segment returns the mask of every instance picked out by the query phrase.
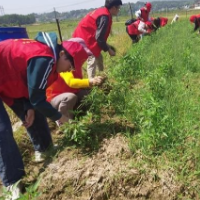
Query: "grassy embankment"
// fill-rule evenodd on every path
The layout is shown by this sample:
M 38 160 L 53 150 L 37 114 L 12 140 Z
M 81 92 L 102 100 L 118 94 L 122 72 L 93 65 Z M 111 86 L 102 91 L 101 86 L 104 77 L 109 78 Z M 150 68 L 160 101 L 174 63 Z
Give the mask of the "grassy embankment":
M 185 191 L 189 191 L 188 199 L 190 199 L 190 194 L 194 194 L 195 198 L 199 198 L 199 180 L 200 168 L 199 145 L 200 138 L 199 137 L 200 128 L 199 123 L 200 103 L 199 99 L 200 93 L 199 88 L 200 78 L 200 65 L 197 52 L 198 52 L 199 35 L 192 32 L 193 27 L 186 18 L 185 12 L 182 17 L 178 23 L 161 28 L 157 33 L 150 36 L 144 37 L 142 41 L 137 44 L 131 45 L 130 39 L 125 32 L 124 21 L 114 22 L 113 34 L 109 39 L 110 43 L 117 48 L 117 57 L 111 59 L 105 54 L 106 73 L 109 79 L 103 88 L 103 90 L 95 88 L 87 101 L 92 104 L 88 115 L 75 125 L 68 125 L 66 131 L 66 137 L 74 142 L 80 147 L 85 148 L 98 149 L 100 139 L 98 135 L 103 132 L 102 137 L 106 137 L 116 133 L 116 129 L 113 125 L 113 120 L 117 119 L 127 128 L 119 130 L 129 138 L 129 144 L 135 158 L 142 155 L 143 159 L 131 165 L 145 174 L 145 169 L 153 167 L 165 169 L 173 169 L 176 179 L 184 185 Z M 35 33 L 42 30 L 47 31 L 56 31 L 56 24 L 46 24 L 27 27 L 31 39 Z M 72 24 L 62 22 L 61 26 L 64 38 L 69 38 L 76 23 Z M 93 123 L 86 124 L 87 118 L 91 118 L 91 114 Z M 127 125 L 129 124 L 134 125 L 134 131 Z M 180 194 L 179 199 L 183 195 L 187 194 Z M 174 13 L 169 17 L 172 19 Z M 104 126 L 99 126 L 99 124 L 104 124 Z

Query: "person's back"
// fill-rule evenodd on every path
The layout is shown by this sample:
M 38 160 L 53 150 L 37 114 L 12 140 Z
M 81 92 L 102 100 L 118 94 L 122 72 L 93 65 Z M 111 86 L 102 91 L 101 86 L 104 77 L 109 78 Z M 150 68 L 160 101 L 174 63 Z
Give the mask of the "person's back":
M 28 98 L 29 94 L 28 95 L 27 81 L 26 83 L 27 77 L 27 62 L 32 58 L 39 54 L 43 56 L 48 56 L 54 58 L 54 56 L 51 50 L 48 46 L 34 40 L 28 39 L 11 39 L 0 42 L 0 61 L 1 59 L 0 68 L 0 72 L 1 70 L 0 77 L 0 96 L 7 105 L 12 105 L 13 99 L 20 98 Z M 56 69 L 54 65 L 54 67 L 52 71 L 52 75 Z M 51 82 L 57 78 L 57 75 L 55 75 Z M 16 91 L 16 87 L 18 88 Z
M 116 16 L 118 13 L 122 4 L 122 0 L 107 0 L 105 1 L 105 5 L 103 8 L 99 8 L 93 11 L 88 14 L 80 21 L 73 34 L 73 37 L 78 37 L 84 39 L 88 48 L 90 49 L 93 54 L 93 55 L 88 58 L 87 72 L 89 78 L 93 78 L 95 75 L 97 66 L 99 69 L 99 71 L 103 71 L 104 68 L 103 63 L 103 59 L 101 53 L 101 51 L 108 52 L 110 56 L 114 56 L 116 54 L 115 53 L 111 47 L 107 44 L 107 39 L 110 33 L 112 24 L 112 16 Z
M 74 31 L 72 35 L 74 37 L 78 37 L 83 39 L 86 43 L 86 44 L 93 54 L 95 56 L 99 56 L 101 49 L 98 44 L 96 40 L 96 36 L 97 24 L 96 22 L 98 18 L 102 16 L 106 16 L 108 19 L 108 27 L 105 34 L 104 40 L 106 41 L 109 35 L 111 28 L 112 23 L 112 19 L 110 14 L 107 8 L 103 7 L 105 8 L 100 8 L 93 11 L 89 13 L 80 21 L 78 25 Z
M 189 19 L 191 23 L 194 23 L 194 31 L 196 31 L 199 27 L 200 29 L 200 14 L 196 14 L 198 15 L 194 15 L 190 16 L 190 19 Z
M 140 20 L 138 20 L 132 23 L 132 24 L 127 26 L 126 29 L 126 30 L 128 34 L 132 40 L 133 44 L 134 43 L 138 42 L 141 37 L 142 34 L 150 33 L 149 29 L 152 24 L 151 22 L 144 22 Z
M 137 35 L 141 33 L 138 31 L 138 26 L 140 22 L 140 20 L 138 20 L 136 21 L 131 24 L 127 26 L 127 31 L 129 35 Z
M 159 17 L 160 19 L 160 26 L 162 27 L 166 25 L 167 25 L 168 21 L 168 18 L 163 17 Z
M 143 7 L 139 10 L 135 12 L 136 18 L 139 20 L 144 21 L 142 22 L 150 21 L 149 16 L 149 14 L 151 10 L 152 6 L 150 2 L 148 2 L 143 6 L 145 7 Z

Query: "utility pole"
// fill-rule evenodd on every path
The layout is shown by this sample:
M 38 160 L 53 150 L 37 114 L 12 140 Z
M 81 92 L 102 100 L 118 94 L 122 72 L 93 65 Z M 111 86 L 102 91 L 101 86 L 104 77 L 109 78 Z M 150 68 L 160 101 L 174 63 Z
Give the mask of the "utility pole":
M 62 38 L 60 26 L 59 21 L 56 15 L 56 11 L 54 7 L 55 21 L 56 19 L 56 21 L 59 34 L 60 40 L 62 43 Z
M 5 15 L 3 6 L 0 6 L 0 16 L 1 16 Z

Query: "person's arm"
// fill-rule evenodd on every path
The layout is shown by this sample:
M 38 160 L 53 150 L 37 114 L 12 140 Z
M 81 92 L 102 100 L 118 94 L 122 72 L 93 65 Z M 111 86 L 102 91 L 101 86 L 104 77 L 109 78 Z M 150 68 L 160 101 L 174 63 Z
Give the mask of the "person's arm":
M 68 86 L 72 88 L 86 88 L 90 86 L 89 81 L 89 79 L 84 79 L 74 78 L 74 76 L 72 72 L 66 72 L 64 73 L 60 73 L 60 75 Z
M 142 33 L 147 33 L 149 32 L 145 29 L 145 25 L 146 26 L 144 22 L 140 21 L 140 22 L 138 26 L 138 31 L 140 31 Z
M 135 12 L 136 19 L 137 18 L 143 20 L 141 17 L 141 10 L 139 10 Z
M 30 101 L 34 108 L 38 110 L 40 112 L 45 116 L 55 121 L 61 118 L 62 114 L 59 112 L 54 108 L 52 106 L 49 102 L 46 101 L 46 94 L 47 80 L 50 73 L 54 64 L 54 60 L 50 57 L 35 57 L 31 59 L 30 59 L 28 63 L 27 72 L 27 80 L 29 96 Z
M 98 18 L 96 24 L 97 22 L 97 28 L 95 38 L 96 39 L 99 46 L 102 50 L 106 52 L 107 51 L 109 50 L 109 46 L 107 44 L 105 39 L 105 35 L 106 35 L 109 23 L 109 19 L 108 16 L 103 16 L 105 15 L 101 16 Z
M 33 109 L 33 106 L 31 104 L 29 99 L 24 98 L 23 101 L 24 101 L 23 105 L 24 109 L 25 112 L 29 110 L 29 109 Z
M 67 72 L 65 73 L 60 73 L 60 75 L 68 86 L 72 88 L 77 88 L 75 89 L 84 88 L 89 88 L 89 87 L 101 85 L 105 79 L 104 77 L 100 76 L 95 76 L 94 78 L 88 79 L 84 79 L 74 78 L 73 73 L 71 72 Z

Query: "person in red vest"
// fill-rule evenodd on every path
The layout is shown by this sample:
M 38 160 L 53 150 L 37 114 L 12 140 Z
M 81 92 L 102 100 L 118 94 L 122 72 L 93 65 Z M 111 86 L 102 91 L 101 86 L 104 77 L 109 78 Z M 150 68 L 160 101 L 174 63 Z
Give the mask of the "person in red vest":
M 168 18 L 160 17 L 155 18 L 151 17 L 151 21 L 153 25 L 153 28 L 155 31 L 161 27 L 165 27 L 163 26 L 167 25 L 168 21 Z
M 200 14 L 196 14 L 198 15 L 192 15 L 190 18 L 190 22 L 193 23 L 194 23 L 194 31 L 195 31 L 199 28 L 200 28 Z M 200 32 L 200 31 L 199 29 L 199 34 Z
M 160 20 L 160 26 L 163 27 L 166 25 L 167 25 L 168 21 L 168 18 L 160 17 L 159 16 Z
M 146 2 L 148 3 L 145 3 L 144 7 L 140 8 L 139 10 L 135 12 L 135 15 L 137 19 L 143 21 L 143 22 L 150 21 L 149 13 L 150 13 L 152 8 L 152 4 L 150 2 Z
M 60 73 L 57 80 L 52 84 L 48 87 L 46 91 L 47 101 L 51 103 L 51 105 L 68 118 L 69 121 L 74 119 L 73 118 L 73 111 L 74 107 L 78 107 L 85 96 L 89 94 L 89 92 L 88 88 L 95 86 L 101 85 L 105 78 L 101 76 L 97 76 L 93 78 L 88 79 L 83 77 L 82 71 L 82 67 L 83 63 L 87 60 L 88 56 L 92 56 L 92 52 L 87 48 L 85 43 L 83 39 L 79 38 L 71 38 L 71 39 L 67 41 L 75 41 L 79 42 L 82 46 L 75 52 L 71 52 L 69 48 L 69 53 L 73 56 L 74 60 L 75 70 L 68 72 L 64 72 Z M 62 124 L 58 119 L 55 123 L 59 126 Z
M 102 50 L 109 53 L 110 56 L 115 56 L 115 51 L 107 43 L 107 39 L 110 33 L 112 24 L 112 16 L 116 16 L 118 13 L 122 4 L 122 0 L 106 0 L 105 2 L 105 6 L 101 8 L 94 10 L 86 15 L 79 23 L 72 35 L 73 37 L 77 37 L 81 38 L 85 41 L 87 46 L 93 54 L 92 56 L 89 56 L 87 64 L 87 70 L 88 78 L 92 78 L 94 77 L 96 72 L 96 68 L 98 67 L 99 71 L 103 71 L 104 68 L 103 63 L 103 59 L 101 53 Z
M 150 22 L 146 22 L 144 23 L 143 21 L 139 20 L 136 21 L 126 27 L 126 31 L 132 40 L 133 43 L 135 43 L 139 41 L 141 33 L 142 34 L 150 34 L 150 33 L 152 29 L 152 23 Z
M 74 53 L 82 46 L 78 42 L 70 41 L 65 41 L 60 44 L 57 43 L 57 37 L 55 33 L 50 33 L 40 32 L 35 39 L 10 39 L 0 42 L 0 108 L 0 177 L 4 185 L 10 193 L 8 199 L 16 199 L 20 197 L 21 187 L 20 181 L 25 174 L 22 158 L 13 135 L 10 119 L 3 103 L 7 104 L 16 114 L 22 121 L 30 137 L 36 151 L 43 152 L 52 144 L 52 139 L 45 116 L 55 121 L 58 120 L 63 123 L 68 121 L 67 117 L 55 109 L 46 99 L 46 88 L 52 84 L 57 78 L 59 73 L 74 70 Z

